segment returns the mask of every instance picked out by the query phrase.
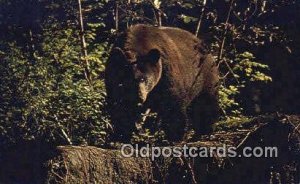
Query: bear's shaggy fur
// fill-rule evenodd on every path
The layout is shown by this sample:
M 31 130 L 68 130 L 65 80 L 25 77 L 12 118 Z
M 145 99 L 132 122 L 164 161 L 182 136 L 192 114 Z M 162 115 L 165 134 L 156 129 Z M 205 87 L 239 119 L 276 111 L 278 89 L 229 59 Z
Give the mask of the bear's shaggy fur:
M 206 48 L 203 42 L 192 34 L 179 28 L 163 27 L 157 27 L 140 24 L 131 27 L 125 32 L 118 37 L 110 55 L 106 68 L 105 79 L 110 116 L 115 130 L 115 134 L 121 141 L 128 141 L 138 119 L 140 108 L 150 108 L 152 112 L 157 112 L 159 117 L 162 121 L 162 125 L 167 137 L 171 141 L 181 141 L 188 125 L 191 125 L 196 134 L 208 133 L 212 123 L 216 120 L 218 112 L 217 92 L 219 77 L 218 69 L 211 55 Z

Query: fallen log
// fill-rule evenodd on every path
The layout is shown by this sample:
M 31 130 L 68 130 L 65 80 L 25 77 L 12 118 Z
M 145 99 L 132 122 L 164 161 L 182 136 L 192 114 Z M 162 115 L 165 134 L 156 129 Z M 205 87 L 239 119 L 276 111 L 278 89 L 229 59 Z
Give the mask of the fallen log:
M 3 155 L 0 161 L 0 183 L 80 183 L 181 183 L 212 183 L 216 184 L 255 183 L 300 183 L 300 116 L 273 115 L 254 118 L 237 126 L 216 132 L 209 136 L 203 136 L 198 142 L 186 143 L 189 147 L 193 146 L 198 147 L 215 147 L 225 145 L 230 147 L 235 147 L 237 155 L 243 155 L 244 148 L 249 147 L 253 148 L 276 147 L 278 150 L 278 157 L 246 157 L 242 156 L 230 157 L 220 157 L 214 151 L 212 157 L 201 157 L 189 158 L 181 155 L 180 157 L 165 157 L 161 156 L 152 160 L 149 158 L 133 157 L 127 158 L 121 155 L 120 149 L 105 149 L 88 146 L 60 146 L 45 153 L 26 154 L 19 152 L 22 157 L 16 160 L 18 153 Z M 178 148 L 184 144 L 179 144 Z M 39 162 L 34 161 L 38 158 Z M 27 156 L 31 158 L 23 158 Z
M 48 162 L 48 169 L 47 182 L 54 183 L 124 183 L 143 183 L 151 180 L 151 162 L 147 159 L 124 158 L 118 150 L 108 150 L 89 146 L 85 147 L 71 146 L 61 146 L 57 148 L 57 156 Z

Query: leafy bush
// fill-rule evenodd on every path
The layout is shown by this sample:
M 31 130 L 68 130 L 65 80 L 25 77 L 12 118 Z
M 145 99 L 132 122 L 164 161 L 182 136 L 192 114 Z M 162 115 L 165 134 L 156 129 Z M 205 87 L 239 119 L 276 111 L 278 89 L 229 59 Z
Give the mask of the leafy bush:
M 87 81 L 84 75 L 84 68 L 81 58 L 81 48 L 79 40 L 79 32 L 77 28 L 72 22 L 65 24 L 51 15 L 41 27 L 42 31 L 36 35 L 30 35 L 32 40 L 29 44 L 30 49 L 23 49 L 19 43 L 13 42 L 1 42 L 1 66 L 0 70 L 1 76 L 1 100 L 0 115 L 4 118 L 1 118 L 0 127 L 1 131 L 0 138 L 0 145 L 25 140 L 43 139 L 55 144 L 78 144 L 101 145 L 105 143 L 110 127 L 104 108 L 105 104 L 105 92 L 103 79 L 99 78 L 104 69 L 104 65 L 106 58 L 107 46 L 107 42 L 93 44 L 95 30 L 91 29 L 86 33 L 87 41 L 94 45 L 89 45 L 89 52 L 88 59 L 90 63 L 90 70 L 92 81 L 92 85 Z

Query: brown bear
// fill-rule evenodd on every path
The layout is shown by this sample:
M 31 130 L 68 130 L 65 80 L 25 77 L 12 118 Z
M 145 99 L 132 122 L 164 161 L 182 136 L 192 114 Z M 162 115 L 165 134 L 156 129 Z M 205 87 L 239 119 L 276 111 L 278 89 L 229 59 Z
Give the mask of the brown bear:
M 131 135 L 135 128 L 135 123 L 140 116 L 140 109 L 150 108 L 152 112 L 156 112 L 162 123 L 162 127 L 166 134 L 168 140 L 174 142 L 181 141 L 188 126 L 192 127 L 196 134 L 203 134 L 208 133 L 211 129 L 211 124 L 217 119 L 218 109 L 218 102 L 217 93 L 219 77 L 218 69 L 211 54 L 208 51 L 204 43 L 192 34 L 187 31 L 178 28 L 164 27 L 158 27 L 147 25 L 139 24 L 131 27 L 126 31 L 118 36 L 110 54 L 106 67 L 105 76 L 105 81 L 107 92 L 107 97 L 108 107 L 114 129 L 114 135 L 121 141 L 129 141 Z

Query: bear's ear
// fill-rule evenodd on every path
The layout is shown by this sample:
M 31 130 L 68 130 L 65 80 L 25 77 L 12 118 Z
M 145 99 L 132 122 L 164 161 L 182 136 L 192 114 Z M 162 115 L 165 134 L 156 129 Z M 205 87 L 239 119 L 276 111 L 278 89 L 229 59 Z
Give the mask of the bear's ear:
M 159 60 L 161 55 L 160 51 L 157 49 L 151 49 L 147 55 L 147 56 L 149 60 L 152 64 L 156 64 Z
M 110 54 L 112 59 L 118 61 L 122 61 L 126 60 L 126 57 L 122 49 L 118 47 L 114 47 L 116 48 L 113 48 Z

